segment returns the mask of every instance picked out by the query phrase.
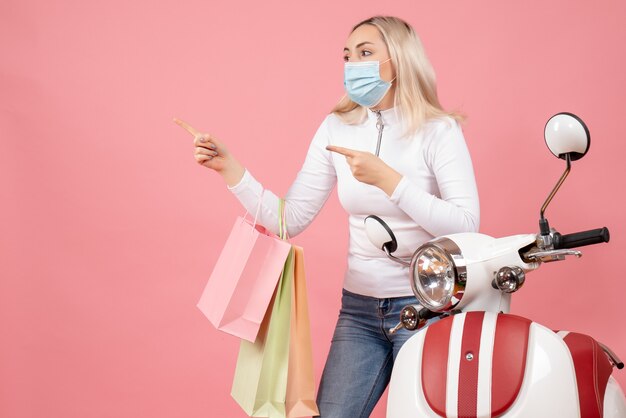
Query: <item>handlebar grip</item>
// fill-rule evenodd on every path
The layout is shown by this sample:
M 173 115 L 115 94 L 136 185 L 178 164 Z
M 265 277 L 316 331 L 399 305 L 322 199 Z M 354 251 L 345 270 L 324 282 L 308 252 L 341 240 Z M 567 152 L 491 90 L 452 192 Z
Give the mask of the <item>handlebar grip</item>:
M 442 314 L 438 312 L 431 311 L 425 308 L 424 308 L 420 310 L 418 315 L 420 319 L 427 320 L 434 318 Z
M 554 237 L 554 249 L 568 249 L 590 245 L 601 243 L 609 242 L 610 236 L 608 228 L 604 227 L 596 229 L 568 234 L 563 235 L 556 233 Z

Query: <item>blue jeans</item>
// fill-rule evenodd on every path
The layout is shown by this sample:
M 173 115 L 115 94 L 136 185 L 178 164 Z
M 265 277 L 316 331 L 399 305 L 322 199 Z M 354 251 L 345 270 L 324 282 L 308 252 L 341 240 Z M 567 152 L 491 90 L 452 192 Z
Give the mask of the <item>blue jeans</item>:
M 321 418 L 366 418 L 370 415 L 389 382 L 394 361 L 399 350 L 405 341 L 417 332 L 402 329 L 394 334 L 389 334 L 389 330 L 399 322 L 399 315 L 402 308 L 410 304 L 419 304 L 414 296 L 380 299 L 351 293 L 344 289 L 340 313 L 318 391 L 317 401 Z

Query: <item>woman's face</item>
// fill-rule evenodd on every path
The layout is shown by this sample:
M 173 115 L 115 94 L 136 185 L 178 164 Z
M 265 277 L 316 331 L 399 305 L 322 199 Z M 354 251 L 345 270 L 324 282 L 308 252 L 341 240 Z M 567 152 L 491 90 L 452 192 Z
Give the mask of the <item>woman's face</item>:
M 391 61 L 383 62 L 390 58 L 388 50 L 378 29 L 374 25 L 365 24 L 360 26 L 351 33 L 346 42 L 344 50 L 344 62 L 380 61 L 380 75 L 383 80 L 390 81 L 394 78 L 396 74 Z

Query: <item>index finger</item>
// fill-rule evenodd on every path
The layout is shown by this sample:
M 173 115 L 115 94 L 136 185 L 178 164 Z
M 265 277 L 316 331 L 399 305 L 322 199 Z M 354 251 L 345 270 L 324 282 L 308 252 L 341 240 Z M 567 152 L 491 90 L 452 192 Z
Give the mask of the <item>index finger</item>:
M 357 151 L 347 148 L 337 146 L 329 145 L 326 148 L 327 150 L 341 154 L 347 157 L 353 157 L 356 155 Z
M 195 137 L 200 136 L 200 132 L 195 129 L 187 123 L 177 118 L 173 118 L 174 122 L 180 126 L 188 132 Z

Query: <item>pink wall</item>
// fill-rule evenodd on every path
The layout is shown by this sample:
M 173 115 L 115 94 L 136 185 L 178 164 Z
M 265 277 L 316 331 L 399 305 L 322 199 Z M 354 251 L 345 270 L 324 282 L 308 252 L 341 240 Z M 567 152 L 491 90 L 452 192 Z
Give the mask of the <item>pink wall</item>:
M 222 138 L 256 176 L 277 193 L 284 193 L 299 168 L 311 138 L 325 114 L 342 93 L 342 47 L 351 25 L 375 13 L 398 15 L 411 22 L 420 33 L 437 72 L 441 99 L 446 106 L 461 108 L 469 117 L 465 130 L 476 171 L 481 199 L 482 232 L 498 236 L 536 231 L 539 206 L 564 167 L 543 146 L 543 125 L 551 114 L 565 110 L 579 114 L 589 125 L 593 139 L 590 154 L 574 166 L 573 173 L 547 214 L 553 226 L 567 232 L 607 225 L 612 230 L 611 244 L 586 249 L 583 259 L 548 265 L 528 278 L 526 287 L 515 297 L 513 311 L 551 327 L 591 333 L 626 358 L 622 267 L 626 233 L 620 188 L 625 180 L 623 116 L 626 96 L 626 7 L 623 1 L 416 2 L 344 1 L 302 2 L 110 1 L 106 2 L 7 0 L 0 2 L 0 232 L 0 417 L 36 417 L 243 417 L 229 394 L 238 341 L 215 331 L 195 306 L 236 214 L 243 211 L 216 175 L 194 163 L 190 138 L 170 120 L 176 115 Z M 334 196 L 314 224 L 294 241 L 306 249 L 316 373 L 321 373 L 338 307 L 347 241 L 345 215 Z M 616 376 L 626 387 L 626 371 Z M 373 416 L 384 417 L 382 405 Z

